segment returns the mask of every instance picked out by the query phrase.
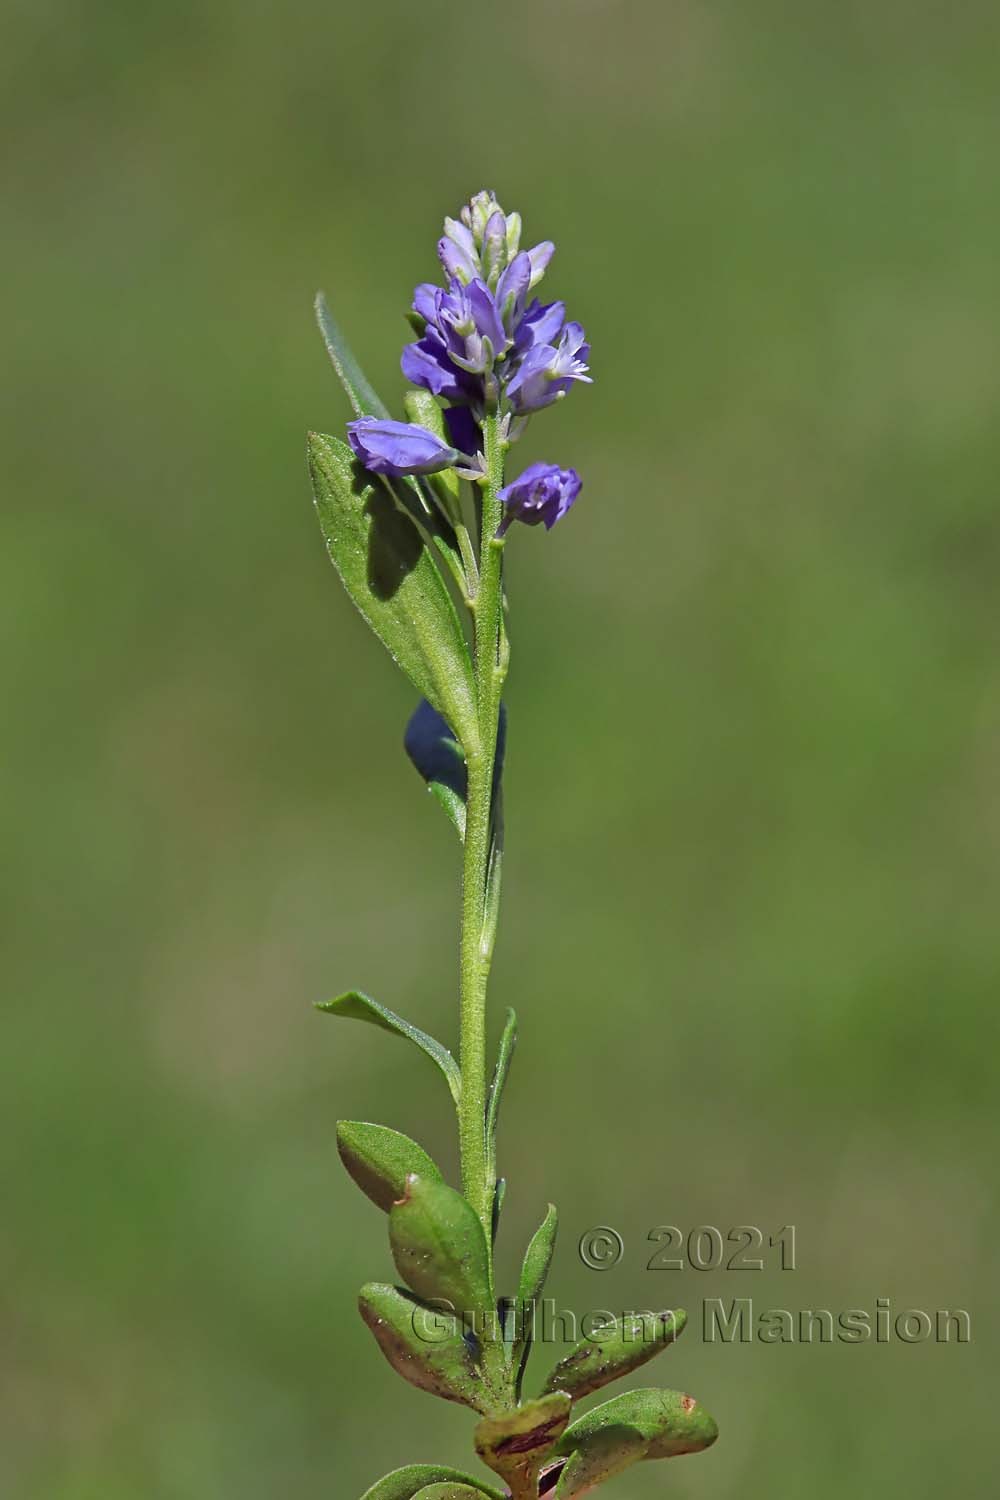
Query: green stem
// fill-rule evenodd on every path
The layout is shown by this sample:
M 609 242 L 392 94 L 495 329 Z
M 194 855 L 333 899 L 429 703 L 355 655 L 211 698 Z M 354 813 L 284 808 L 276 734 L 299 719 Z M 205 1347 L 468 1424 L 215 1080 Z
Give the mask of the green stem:
M 482 530 L 479 583 L 475 601 L 475 676 L 477 692 L 479 745 L 467 758 L 468 783 L 463 878 L 461 955 L 460 1056 L 462 1090 L 459 1123 L 463 1191 L 482 1221 L 489 1244 L 491 1232 L 493 1185 L 485 1141 L 487 1073 L 486 1042 L 486 998 L 496 914 L 487 910 L 487 890 L 491 852 L 492 790 L 500 699 L 506 668 L 506 649 L 501 653 L 503 541 L 495 540 L 503 509 L 497 497 L 503 482 L 504 447 L 497 416 L 488 416 L 483 425 L 486 474 L 482 500 Z

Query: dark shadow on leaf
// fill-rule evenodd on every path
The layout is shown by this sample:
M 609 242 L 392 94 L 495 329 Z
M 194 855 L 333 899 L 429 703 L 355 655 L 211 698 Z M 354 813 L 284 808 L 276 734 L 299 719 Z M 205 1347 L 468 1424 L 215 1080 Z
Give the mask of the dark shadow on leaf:
M 358 498 L 371 489 L 364 508 L 372 523 L 369 542 L 368 583 L 378 598 L 384 601 L 392 599 L 403 581 L 416 565 L 425 546 L 421 530 L 433 537 L 439 537 L 453 550 L 457 549 L 456 533 L 432 504 L 425 512 L 417 487 L 418 481 L 402 479 L 388 481 L 373 475 L 355 460 L 353 489 Z
M 371 522 L 369 534 L 367 580 L 369 587 L 375 596 L 383 601 L 390 601 L 420 560 L 423 542 L 414 524 L 400 512 L 391 496 L 379 485 L 370 494 L 364 507 Z M 358 494 L 371 483 L 371 476 L 360 470 L 355 482 Z
M 441 513 L 419 478 L 402 479 L 392 481 L 393 491 L 400 505 L 421 528 L 431 537 L 442 541 L 454 551 L 458 545 L 455 530 Z M 428 498 L 425 506 L 421 500 L 421 492 Z

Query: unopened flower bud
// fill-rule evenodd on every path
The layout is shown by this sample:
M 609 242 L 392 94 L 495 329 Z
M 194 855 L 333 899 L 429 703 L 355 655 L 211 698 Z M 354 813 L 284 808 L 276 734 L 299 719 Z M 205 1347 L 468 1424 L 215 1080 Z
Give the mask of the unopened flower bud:
M 555 465 L 536 463 L 524 471 L 521 476 L 499 492 L 498 499 L 504 504 L 505 512 L 497 536 L 503 536 L 513 521 L 518 520 L 528 525 L 544 524 L 548 530 L 569 511 L 582 489 L 582 481 L 574 469 L 562 469 Z
M 385 419 L 363 418 L 347 424 L 348 442 L 368 472 L 393 475 L 428 474 L 454 465 L 461 457 L 458 451 L 446 444 L 432 432 L 422 426 Z

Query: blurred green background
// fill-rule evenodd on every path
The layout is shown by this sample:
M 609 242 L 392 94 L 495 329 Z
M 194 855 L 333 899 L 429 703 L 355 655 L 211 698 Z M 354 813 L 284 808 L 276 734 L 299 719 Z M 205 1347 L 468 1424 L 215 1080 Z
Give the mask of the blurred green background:
M 353 1500 L 380 1472 L 414 1458 L 466 1463 L 470 1418 L 406 1387 L 385 1367 L 352 1306 L 358 1284 L 390 1272 L 381 1218 L 340 1172 L 334 1120 L 372 1117 L 411 1132 L 449 1166 L 456 1156 L 445 1093 L 433 1071 L 388 1037 L 318 1017 L 311 1004 L 355 983 L 453 1042 L 457 869 L 452 837 L 399 748 L 413 697 L 340 592 L 311 512 L 303 449 L 307 427 L 339 431 L 349 414 L 311 322 L 311 295 L 322 284 L 377 386 L 398 402 L 402 316 L 414 282 L 433 275 L 440 218 L 485 184 L 560 248 L 547 284 L 589 328 L 596 383 L 535 423 L 520 456 L 575 463 L 586 477 L 583 499 L 558 531 L 512 536 L 508 875 L 493 1004 L 518 1006 L 523 1036 L 505 1107 L 501 1162 L 511 1180 L 500 1259 L 510 1273 L 549 1196 L 564 1216 L 551 1293 L 566 1307 L 688 1306 L 694 1327 L 647 1377 L 696 1391 L 723 1427 L 710 1455 L 634 1471 L 608 1491 L 623 1498 L 986 1494 L 998 1476 L 988 1341 L 995 1317 L 1000 680 L 997 664 L 999 138 L 996 4 L 546 1 L 489 7 L 7 0 L 3 26 L 3 542 L 0 555 L 6 702 L 0 1491 L 19 1500 Z M 702 1299 L 753 1295 L 758 1306 L 968 1308 L 971 1345 L 719 1346 L 701 1340 Z M 760 1274 L 647 1271 L 650 1228 L 796 1224 L 799 1270 Z M 587 1271 L 575 1244 L 595 1224 L 618 1227 L 626 1253 L 614 1271 Z

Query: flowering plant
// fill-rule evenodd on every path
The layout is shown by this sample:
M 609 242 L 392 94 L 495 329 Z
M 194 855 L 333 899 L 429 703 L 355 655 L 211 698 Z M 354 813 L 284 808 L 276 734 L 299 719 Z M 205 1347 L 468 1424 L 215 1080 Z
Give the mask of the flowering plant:
M 404 350 L 401 369 L 415 388 L 403 398 L 407 422 L 394 421 L 361 372 L 320 295 L 316 311 L 327 348 L 355 413 L 347 440 L 313 433 L 308 440 L 315 501 L 329 553 L 352 600 L 423 698 L 405 730 L 405 750 L 457 831 L 463 858 L 460 961 L 460 1061 L 441 1043 L 368 996 L 353 991 L 319 1007 L 329 1014 L 367 1022 L 408 1040 L 437 1064 L 452 1094 L 458 1117 L 462 1190 L 449 1185 L 427 1152 L 408 1136 L 374 1123 L 340 1122 L 337 1147 L 349 1174 L 387 1217 L 391 1252 L 403 1287 L 374 1281 L 361 1289 L 360 1311 L 390 1365 L 413 1385 L 476 1411 L 475 1449 L 505 1488 L 439 1465 L 414 1464 L 378 1480 L 363 1500 L 574 1500 L 638 1461 L 700 1451 L 717 1437 L 715 1423 L 695 1399 L 677 1391 L 631 1390 L 571 1420 L 574 1404 L 643 1364 L 675 1340 L 684 1327 L 684 1313 L 627 1314 L 606 1322 L 556 1364 L 533 1399 L 522 1394 L 534 1320 L 556 1242 L 557 1212 L 551 1204 L 525 1251 L 515 1295 L 498 1296 L 494 1250 L 506 1185 L 497 1172 L 497 1115 L 517 1035 L 514 1013 L 509 1010 L 488 1087 L 486 993 L 498 921 L 503 851 L 504 686 L 510 656 L 502 579 L 505 549 L 514 522 L 552 527 L 575 503 L 582 485 L 575 470 L 537 462 L 506 483 L 506 456 L 534 413 L 565 397 L 575 383 L 589 382 L 585 333 L 559 303 L 531 297 L 554 253 L 549 241 L 522 251 L 520 216 L 505 213 L 490 192 L 481 192 L 445 227 L 438 249 L 446 284 L 417 286 L 410 318 L 416 337 Z

